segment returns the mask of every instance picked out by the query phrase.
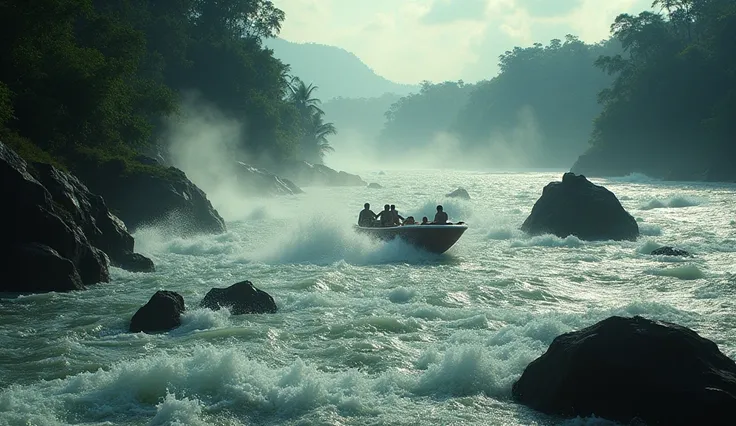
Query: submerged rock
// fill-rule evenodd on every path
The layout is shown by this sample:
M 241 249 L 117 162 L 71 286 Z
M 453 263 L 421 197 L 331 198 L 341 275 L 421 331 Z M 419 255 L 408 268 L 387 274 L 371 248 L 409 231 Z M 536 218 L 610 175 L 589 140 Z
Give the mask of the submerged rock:
M 159 290 L 152 296 L 150 300 L 135 313 L 131 320 L 129 331 L 133 333 L 142 332 L 148 333 L 166 331 L 173 329 L 181 325 L 181 315 L 185 310 L 185 305 L 183 297 L 178 293 L 170 291 Z
M 178 220 L 176 230 L 183 236 L 200 233 L 223 233 L 226 229 L 225 222 L 207 198 L 204 192 L 188 179 L 182 170 L 171 167 L 141 163 L 132 168 L 127 166 L 120 160 L 112 160 L 100 163 L 89 160 L 78 159 L 80 176 L 92 191 L 101 195 L 109 205 L 130 229 L 134 230 L 146 224 L 153 224 L 163 220 Z
M 514 399 L 541 412 L 568 417 L 588 417 L 592 415 L 626 423 L 638 418 L 650 424 L 677 425 L 702 424 L 706 415 L 710 426 L 731 424 L 736 413 L 736 363 L 719 351 L 716 344 L 691 330 L 675 324 L 653 321 L 640 317 L 626 318 L 614 316 L 579 331 L 564 334 L 555 338 L 546 353 L 529 365 L 511 389 Z
M 450 193 L 446 194 L 446 197 L 451 198 L 458 198 L 468 200 L 470 200 L 470 196 L 468 192 L 464 189 L 462 188 L 458 188 Z
M 260 313 L 273 313 L 277 312 L 277 307 L 273 298 L 267 293 L 253 286 L 251 282 L 246 280 L 232 285 L 226 288 L 213 288 L 209 291 L 201 302 L 201 306 L 207 308 L 214 310 L 218 310 L 223 307 L 230 308 L 231 313 L 237 315 L 241 314 Z
M 365 186 L 368 184 L 360 178 L 360 176 L 340 171 L 339 172 L 324 165 L 318 164 L 314 164 L 304 161 L 287 161 L 278 166 L 277 171 L 280 176 L 286 177 L 300 186 Z
M 637 221 L 625 210 L 612 192 L 587 180 L 584 175 L 577 175 L 568 172 L 563 175 L 562 182 L 552 182 L 545 186 L 542 195 L 535 204 L 529 216 L 520 228 L 531 235 L 550 233 L 562 238 L 573 235 L 583 240 L 634 240 L 640 235 Z
M 678 256 L 687 257 L 693 256 L 690 253 L 684 250 L 676 249 L 670 246 L 666 246 L 654 250 L 649 254 L 654 255 Z
M 237 172 L 236 176 L 240 190 L 249 195 L 291 195 L 304 193 L 299 187 L 289 180 L 271 173 L 265 170 L 257 168 L 241 162 L 237 162 Z

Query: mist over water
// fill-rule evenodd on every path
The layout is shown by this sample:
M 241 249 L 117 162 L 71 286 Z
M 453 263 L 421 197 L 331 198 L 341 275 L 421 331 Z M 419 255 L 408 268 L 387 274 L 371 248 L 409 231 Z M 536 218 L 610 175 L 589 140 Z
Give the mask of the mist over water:
M 501 173 L 424 170 L 393 171 L 376 168 L 358 171 L 365 180 L 379 182 L 385 189 L 307 187 L 304 194 L 279 198 L 239 198 L 229 195 L 214 199 L 228 223 L 227 234 L 172 239 L 164 227 L 143 228 L 135 234 L 137 250 L 156 261 L 156 274 L 136 274 L 113 268 L 113 281 L 75 294 L 41 294 L 0 301 L 0 424 L 244 425 L 249 424 L 478 424 L 569 425 L 612 424 L 598 419 L 579 419 L 561 422 L 512 403 L 511 387 L 528 363 L 543 353 L 554 337 L 613 315 L 638 315 L 680 323 L 715 341 L 726 355 L 736 356 L 736 329 L 733 317 L 736 273 L 735 187 L 645 182 L 636 179 L 596 180 L 615 192 L 646 232 L 637 242 L 585 242 L 574 237 L 526 236 L 518 230 L 546 183 L 560 178 L 561 173 Z M 395 203 L 402 215 L 429 216 L 440 202 L 453 220 L 464 220 L 471 226 L 455 247 L 443 255 L 429 254 L 399 242 L 379 243 L 351 231 L 364 201 L 377 210 L 385 203 Z M 280 308 L 277 314 L 235 316 L 198 307 L 209 288 L 227 286 L 245 278 L 272 295 Z M 131 315 L 159 288 L 181 293 L 188 304 L 181 328 L 156 335 L 126 333 Z M 691 259 L 646 254 L 665 244 L 692 251 Z M 460 185 L 469 191 L 471 201 L 443 197 Z M 688 206 L 668 202 L 677 198 L 695 201 Z M 664 204 L 659 208 L 648 208 L 654 199 Z

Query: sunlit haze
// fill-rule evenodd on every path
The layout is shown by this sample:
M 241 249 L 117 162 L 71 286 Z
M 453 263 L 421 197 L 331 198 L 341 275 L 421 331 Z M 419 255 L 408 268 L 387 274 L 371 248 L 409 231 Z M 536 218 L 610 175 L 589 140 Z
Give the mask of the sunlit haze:
M 402 1 L 390 0 L 358 1 L 354 0 L 277 0 L 273 2 L 287 14 L 280 36 L 289 41 L 302 43 L 311 42 L 341 47 L 355 54 L 380 75 L 399 83 L 416 83 L 423 80 L 435 82 L 460 79 L 471 82 L 492 77 L 497 71 L 498 56 L 517 45 L 525 46 L 537 42 L 545 43 L 554 38 L 563 38 L 567 34 L 574 34 L 586 42 L 596 42 L 608 37 L 610 24 L 617 15 L 623 12 L 639 12 L 650 7 L 651 0 L 409 0 Z

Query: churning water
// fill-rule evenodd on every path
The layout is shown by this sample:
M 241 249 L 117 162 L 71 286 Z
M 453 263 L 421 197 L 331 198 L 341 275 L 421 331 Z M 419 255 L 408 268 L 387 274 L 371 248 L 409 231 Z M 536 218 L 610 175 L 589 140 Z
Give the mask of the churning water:
M 217 200 L 216 205 L 228 221 L 228 234 L 187 239 L 170 239 L 166 228 L 177 225 L 175 219 L 136 233 L 137 250 L 153 258 L 159 270 L 153 274 L 136 274 L 114 269 L 112 282 L 72 294 L 42 294 L 0 300 L 0 424 L 122 424 L 126 425 L 365 424 L 608 424 L 601 419 L 573 419 L 565 422 L 533 412 L 511 401 L 511 387 L 528 363 L 543 353 L 556 335 L 592 324 L 611 315 L 637 315 L 680 323 L 715 341 L 725 354 L 736 358 L 736 185 L 661 183 L 637 176 L 616 180 L 595 180 L 615 192 L 626 209 L 637 218 L 643 234 L 637 242 L 583 242 L 574 237 L 525 236 L 518 229 L 548 181 L 559 180 L 561 173 L 395 172 L 362 174 L 385 188 L 306 188 L 307 194 L 277 199 Z M 442 203 L 452 220 L 465 220 L 471 227 L 455 246 L 443 255 L 426 254 L 400 242 L 376 243 L 350 229 L 366 200 L 377 212 L 384 203 L 395 203 L 402 215 L 431 216 L 437 203 Z M 223 287 L 245 279 L 273 295 L 280 309 L 278 314 L 234 316 L 197 307 L 210 287 Z M 182 293 L 188 306 L 180 329 L 155 335 L 126 333 L 131 316 L 159 288 Z M 696 254 L 693 258 L 656 257 L 645 254 L 662 245 L 673 245 Z M 444 195 L 460 185 L 470 192 L 471 201 L 444 199 Z

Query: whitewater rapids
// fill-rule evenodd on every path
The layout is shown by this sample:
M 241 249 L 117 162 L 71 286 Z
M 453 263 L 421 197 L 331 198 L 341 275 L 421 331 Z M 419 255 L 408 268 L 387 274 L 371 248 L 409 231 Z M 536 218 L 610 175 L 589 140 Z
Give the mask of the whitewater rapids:
M 592 324 L 611 315 L 637 315 L 680 323 L 715 341 L 726 355 L 736 357 L 736 185 L 664 183 L 637 176 L 613 180 L 592 179 L 613 191 L 638 222 L 643 235 L 635 242 L 584 242 L 574 237 L 526 236 L 518 230 L 547 182 L 560 179 L 562 173 L 524 173 L 364 171 L 361 176 L 385 188 L 305 188 L 306 194 L 281 198 L 240 200 L 221 196 L 213 203 L 228 221 L 227 234 L 186 239 L 170 238 L 177 217 L 136 232 L 136 249 L 156 262 L 156 274 L 138 274 L 112 269 L 113 282 L 70 294 L 42 294 L 0 300 L 0 424 L 175 425 L 320 424 L 459 424 L 535 425 L 560 424 L 557 420 L 512 403 L 511 386 L 529 362 L 543 353 L 556 335 Z M 442 203 L 452 220 L 465 220 L 471 226 L 455 246 L 443 255 L 426 254 L 400 242 L 380 243 L 354 233 L 351 228 L 365 201 L 378 213 L 384 203 L 395 204 L 402 215 L 433 216 L 435 204 Z M 232 316 L 226 310 L 214 312 L 197 306 L 210 287 L 224 287 L 246 278 L 273 296 L 280 309 L 278 314 Z M 153 335 L 126 333 L 131 315 L 158 289 L 178 291 L 188 304 L 181 327 L 169 333 Z M 665 244 L 693 252 L 693 258 L 651 256 L 646 253 Z M 472 195 L 470 201 L 444 199 L 444 195 L 461 185 Z M 567 425 L 610 424 L 600 419 L 571 419 Z

